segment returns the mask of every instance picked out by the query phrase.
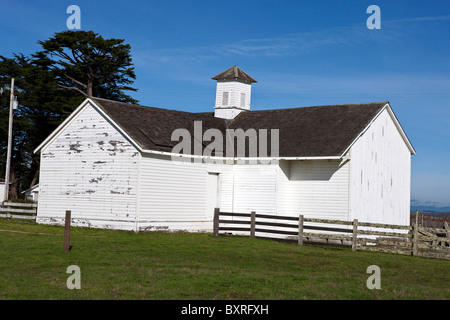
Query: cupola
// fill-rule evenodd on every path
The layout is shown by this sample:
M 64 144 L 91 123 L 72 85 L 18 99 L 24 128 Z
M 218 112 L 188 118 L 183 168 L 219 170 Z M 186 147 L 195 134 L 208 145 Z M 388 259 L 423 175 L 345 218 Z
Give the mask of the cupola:
M 258 82 L 241 69 L 235 65 L 212 78 L 212 79 L 217 81 L 215 109 L 215 117 L 226 119 L 233 119 L 241 112 L 250 110 L 251 92 L 251 84 Z

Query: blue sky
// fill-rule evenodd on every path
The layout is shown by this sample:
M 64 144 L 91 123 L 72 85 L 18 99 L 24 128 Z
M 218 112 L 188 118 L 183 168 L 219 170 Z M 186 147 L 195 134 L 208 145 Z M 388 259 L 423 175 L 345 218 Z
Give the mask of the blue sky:
M 121 38 L 131 45 L 137 79 L 133 85 L 140 90 L 132 96 L 144 105 L 197 112 L 212 111 L 215 97 L 215 83 L 211 77 L 236 64 L 258 81 L 252 88 L 252 109 L 256 110 L 321 105 L 380 101 L 389 101 L 417 152 L 412 158 L 412 206 L 432 206 L 450 211 L 450 187 L 450 1 L 363 1 L 270 1 L 266 0 L 190 1 L 115 1 L 32 1 L 17 0 L 2 3 L 0 14 L 0 55 L 10 56 L 14 53 L 30 54 L 40 49 L 36 42 L 47 39 L 57 32 L 67 30 L 67 7 L 73 3 L 81 8 L 81 28 L 99 33 L 106 38 Z M 366 11 L 369 5 L 378 5 L 381 10 L 381 29 L 369 30 L 365 23 L 370 16 Z

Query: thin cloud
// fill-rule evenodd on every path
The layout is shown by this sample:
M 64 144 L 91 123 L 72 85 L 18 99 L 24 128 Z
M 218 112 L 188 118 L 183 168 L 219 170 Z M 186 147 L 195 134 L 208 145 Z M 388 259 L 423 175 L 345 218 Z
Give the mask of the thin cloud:
M 430 21 L 449 20 L 450 20 L 450 15 L 445 15 L 443 16 L 436 16 L 422 17 L 406 18 L 393 20 L 389 20 L 382 23 L 389 23 L 408 22 L 415 22 Z
M 383 41 L 383 39 L 391 39 L 398 35 L 394 32 L 385 32 L 376 36 L 372 33 L 368 32 L 365 25 L 354 25 L 321 30 L 317 32 L 298 33 L 283 35 L 279 37 L 252 39 L 246 39 L 232 43 L 214 44 L 210 46 L 186 47 L 181 47 L 172 49 L 152 50 L 144 50 L 135 52 L 134 57 L 135 63 L 144 66 L 153 66 L 163 64 L 181 64 L 206 60 L 213 60 L 221 57 L 234 56 L 257 57 L 281 57 L 291 55 L 307 54 L 328 46 L 340 46 L 357 45 L 369 40 Z
M 232 43 L 215 44 L 208 46 L 186 47 L 181 47 L 172 49 L 152 50 L 144 50 L 135 52 L 135 59 L 136 63 L 143 66 L 165 64 L 176 64 L 192 63 L 204 60 L 213 60 L 221 57 L 234 56 L 257 57 L 279 57 L 291 55 L 297 55 L 310 53 L 325 47 L 349 45 L 358 45 L 369 41 L 372 43 L 375 41 L 381 43 L 387 40 L 391 41 L 396 39 L 400 39 L 403 32 L 398 29 L 388 29 L 383 27 L 387 25 L 397 25 L 403 23 L 434 21 L 443 21 L 450 20 L 450 15 L 445 15 L 441 16 L 433 16 L 406 18 L 391 20 L 382 20 L 382 25 L 383 33 L 368 32 L 364 23 L 325 29 L 314 32 L 295 33 L 268 38 L 249 39 L 245 39 Z

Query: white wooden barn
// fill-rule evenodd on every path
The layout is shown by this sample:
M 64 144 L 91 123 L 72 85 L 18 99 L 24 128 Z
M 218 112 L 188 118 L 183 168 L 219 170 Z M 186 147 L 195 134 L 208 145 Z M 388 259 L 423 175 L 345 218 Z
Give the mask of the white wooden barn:
M 212 78 L 217 81 L 215 112 L 193 113 L 127 104 L 96 98 L 87 99 L 34 151 L 40 153 L 41 160 L 37 222 L 47 224 L 63 224 L 66 209 L 72 211 L 73 225 L 139 231 L 160 230 L 212 231 L 214 207 L 220 207 L 221 211 L 287 215 L 346 220 L 358 219 L 362 221 L 392 224 L 409 225 L 410 207 L 410 160 L 414 150 L 388 102 L 324 106 L 254 111 L 250 111 L 251 85 L 257 81 L 235 66 Z M 212 127 L 223 132 L 227 129 L 279 129 L 279 149 L 277 155 L 269 154 L 263 158 L 273 160 L 269 163 L 244 164 L 227 155 L 225 163 L 211 163 L 207 157 L 184 154 L 177 157 L 185 161 L 174 161 L 173 147 L 180 141 L 172 141 L 172 133 L 181 127 L 192 133 L 195 121 L 202 121 L 202 134 Z

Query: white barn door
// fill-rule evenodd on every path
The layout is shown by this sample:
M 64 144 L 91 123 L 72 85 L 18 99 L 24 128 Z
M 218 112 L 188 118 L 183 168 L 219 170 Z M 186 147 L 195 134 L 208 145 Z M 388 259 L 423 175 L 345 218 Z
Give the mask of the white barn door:
M 219 173 L 214 173 L 208 172 L 207 182 L 206 201 L 206 216 L 208 220 L 212 220 L 214 215 L 214 208 L 218 208 L 220 205 L 220 178 Z

